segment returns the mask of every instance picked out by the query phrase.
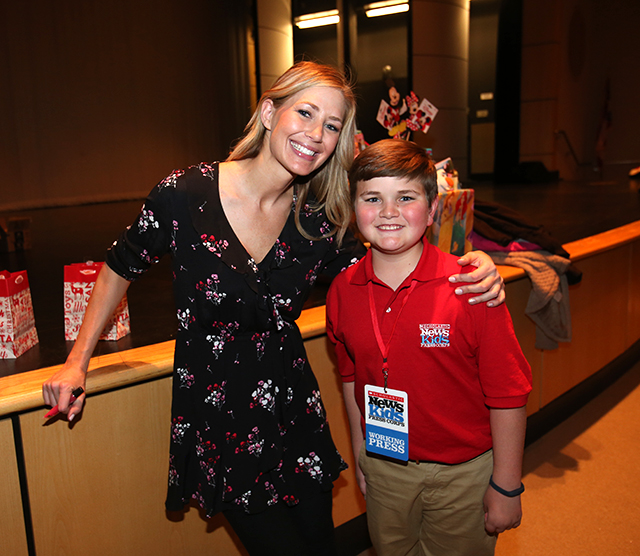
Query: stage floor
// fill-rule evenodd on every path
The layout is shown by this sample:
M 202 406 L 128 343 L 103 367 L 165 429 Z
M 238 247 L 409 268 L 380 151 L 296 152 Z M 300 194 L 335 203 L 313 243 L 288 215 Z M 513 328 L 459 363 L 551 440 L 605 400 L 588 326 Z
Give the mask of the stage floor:
M 20 253 L 0 253 L 0 268 L 12 271 L 27 270 L 32 294 L 39 344 L 17 359 L 0 361 L 0 377 L 63 363 L 73 344 L 64 340 L 63 296 L 63 265 L 90 260 L 102 261 L 107 248 L 124 228 L 132 222 L 141 206 L 141 200 L 112 203 L 25 211 L 14 214 L 31 218 L 31 249 Z M 541 224 L 561 243 L 567 243 L 640 220 L 640 179 L 628 179 L 629 167 L 617 167 L 592 180 L 576 182 L 563 181 L 543 184 L 495 184 L 488 182 L 466 182 L 461 186 L 474 189 L 476 198 L 501 204 L 519 212 L 530 222 Z M 134 348 L 175 338 L 176 320 L 172 297 L 170 260 L 165 258 L 129 289 L 128 296 L 131 319 L 131 334 L 116 342 L 100 341 L 94 355 Z M 324 292 L 320 290 L 307 304 L 313 306 L 324 303 Z

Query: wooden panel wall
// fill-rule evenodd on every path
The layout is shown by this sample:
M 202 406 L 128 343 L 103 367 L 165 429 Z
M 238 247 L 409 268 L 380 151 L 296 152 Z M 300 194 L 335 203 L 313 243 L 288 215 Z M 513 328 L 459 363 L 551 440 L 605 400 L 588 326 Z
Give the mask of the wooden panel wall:
M 570 297 L 573 332 L 573 339 L 571 343 L 561 343 L 558 350 L 544 351 L 541 407 L 545 405 L 599 370 L 622 353 L 628 348 L 627 337 L 627 314 L 629 291 L 629 265 L 632 246 L 629 244 L 579 261 L 578 266 L 584 272 L 581 283 L 570 287 Z
M 612 127 L 607 138 L 605 164 L 629 164 L 637 158 L 636 131 L 640 125 L 640 112 L 634 109 L 640 76 L 630 69 L 640 66 L 640 50 L 636 47 L 634 30 L 640 22 L 640 13 L 637 0 L 621 0 L 607 4 L 607 9 L 589 0 L 523 0 L 520 154 L 521 161 L 538 160 L 544 162 L 549 170 L 559 170 L 562 178 L 572 179 L 591 171 L 595 155 L 595 143 L 604 103 L 606 81 L 610 78 L 612 114 L 622 114 L 619 126 Z M 579 166 L 575 162 L 564 139 L 555 137 L 556 130 L 565 131 L 578 158 Z
M 527 405 L 527 412 L 530 416 L 541 408 L 542 358 L 542 351 L 535 349 L 535 324 L 525 315 L 525 310 L 531 291 L 531 283 L 527 278 L 506 283 L 507 305 L 512 318 L 514 329 L 524 355 L 531 366 L 532 371 L 533 387 Z
M 81 419 L 71 426 L 64 420 L 42 427 L 42 411 L 29 412 L 21 416 L 25 457 L 34 526 L 35 545 L 38 556 L 59 556 L 70 554 L 71 545 L 82 548 L 71 552 L 85 555 L 116 554 L 123 556 L 139 556 L 143 554 L 185 556 L 199 553 L 214 556 L 232 556 L 245 554 L 222 516 L 209 520 L 202 519 L 196 508 L 169 518 L 164 508 L 168 467 L 171 384 L 170 377 L 90 397 Z
M 337 526 L 365 512 L 365 503 L 356 482 L 354 460 L 351 447 L 349 424 L 343 400 L 342 389 L 342 382 L 337 372 L 333 346 L 325 335 L 305 342 L 308 357 L 315 374 L 318 380 L 331 429 L 332 436 L 337 447 L 342 456 L 349 465 L 349 469 L 343 472 L 338 480 L 334 484 L 334 501 L 333 512 L 334 522 Z
M 628 312 L 627 335 L 626 342 L 627 346 L 631 346 L 636 340 L 640 338 L 640 287 L 637 286 L 640 279 L 640 240 L 637 240 L 630 245 L 631 262 L 630 260 L 628 282 L 629 283 Z
M 0 210 L 145 196 L 172 169 L 227 156 L 230 142 L 241 134 L 249 115 L 251 104 L 246 44 L 251 13 L 245 0 L 230 2 L 185 1 L 70 0 L 3 3 L 0 38 L 0 168 Z
M 5 555 L 18 556 L 26 556 L 28 553 L 18 472 L 12 424 L 11 419 L 0 419 L 0 536 L 0 552 Z
M 29 412 L 20 416 L 37 552 L 39 556 L 61 556 L 72 543 L 82 547 L 82 554 L 117 554 L 123 556 L 146 554 L 177 556 L 201 553 L 213 556 L 230 556 L 246 554 L 222 515 L 208 520 L 193 506 L 185 514 L 167 515 L 164 509 L 168 466 L 171 384 L 170 377 L 89 397 L 81 419 L 71 426 L 65 421 L 58 421 L 42 427 L 42 410 Z M 320 382 L 333 436 L 339 449 L 350 465 L 350 469 L 341 475 L 334 488 L 334 519 L 337 526 L 363 513 L 366 509 L 355 480 L 346 412 L 343 407 L 341 384 L 337 376 L 326 336 L 306 341 L 309 358 Z M 17 479 L 11 483 L 17 489 Z

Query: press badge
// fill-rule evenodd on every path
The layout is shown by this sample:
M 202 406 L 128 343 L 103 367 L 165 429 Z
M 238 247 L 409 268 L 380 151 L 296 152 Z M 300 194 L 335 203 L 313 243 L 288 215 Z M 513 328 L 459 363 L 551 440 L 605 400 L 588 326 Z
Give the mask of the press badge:
M 365 427 L 366 447 L 367 451 L 388 457 L 404 461 L 408 461 L 408 394 L 403 391 L 388 389 L 381 387 L 369 385 L 365 385 L 364 389 L 365 401 Z

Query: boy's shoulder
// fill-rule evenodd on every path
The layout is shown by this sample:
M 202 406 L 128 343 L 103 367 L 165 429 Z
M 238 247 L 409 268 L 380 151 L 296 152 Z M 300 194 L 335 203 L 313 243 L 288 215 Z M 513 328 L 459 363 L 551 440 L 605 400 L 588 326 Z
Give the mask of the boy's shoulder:
M 429 272 L 434 274 L 434 277 L 448 277 L 452 275 L 463 273 L 468 273 L 477 268 L 472 265 L 460 266 L 457 261 L 461 258 L 449 253 L 443 252 L 440 248 L 429 243 L 425 243 L 426 252 L 423 256 L 422 262 Z
M 339 300 L 343 300 L 347 297 L 351 296 L 353 291 L 357 284 L 352 283 L 353 276 L 358 272 L 362 273 L 362 278 L 361 282 L 365 283 L 364 272 L 365 257 L 345 269 L 332 279 L 326 297 L 326 304 L 328 308 L 337 304 L 341 304 Z

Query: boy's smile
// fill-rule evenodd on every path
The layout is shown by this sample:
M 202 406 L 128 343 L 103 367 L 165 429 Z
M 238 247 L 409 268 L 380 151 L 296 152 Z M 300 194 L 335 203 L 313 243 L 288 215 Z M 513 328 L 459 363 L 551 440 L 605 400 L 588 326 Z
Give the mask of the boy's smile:
M 422 250 L 422 238 L 428 226 L 432 224 L 434 211 L 437 203 L 430 207 L 422 184 L 416 181 L 393 177 L 378 177 L 364 182 L 358 182 L 355 200 L 355 212 L 359 230 L 371 244 L 371 248 L 383 255 L 396 255 L 400 254 L 420 257 Z

